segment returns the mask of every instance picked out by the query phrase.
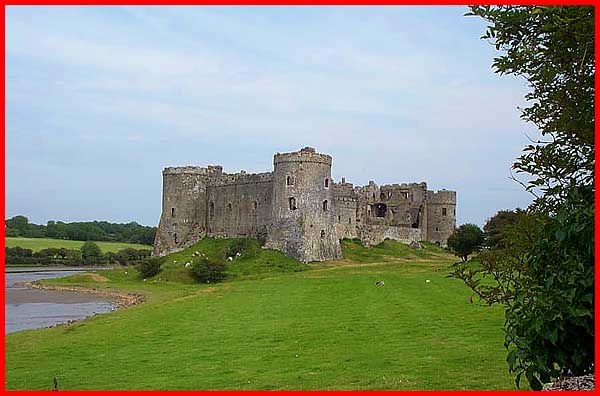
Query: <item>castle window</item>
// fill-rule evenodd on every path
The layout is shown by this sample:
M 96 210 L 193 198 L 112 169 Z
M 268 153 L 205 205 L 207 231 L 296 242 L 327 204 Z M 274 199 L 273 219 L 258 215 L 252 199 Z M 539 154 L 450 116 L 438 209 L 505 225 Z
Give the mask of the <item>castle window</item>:
M 174 237 L 174 243 L 177 244 L 178 242 L 177 238 L 177 234 L 175 232 Z
M 330 179 L 326 178 L 324 180 L 324 186 L 325 188 L 329 188 L 329 180 Z
M 209 217 L 210 219 L 214 218 L 214 202 L 210 202 L 209 205 Z
M 388 198 L 391 198 L 392 196 L 392 192 L 390 191 L 388 191 Z
M 453 215 L 456 215 L 456 210 L 454 207 L 453 211 Z
M 341 217 L 342 216 L 338 215 L 338 221 L 341 221 Z
M 171 216 L 174 217 L 175 217 L 175 208 L 171 208 Z
M 447 210 L 446 208 L 442 208 L 442 216 L 446 216 L 447 214 Z
M 257 210 L 258 204 L 258 202 L 257 201 L 253 201 L 253 210 Z
M 328 201 L 326 200 L 324 200 L 322 206 L 324 212 L 327 212 L 328 210 Z
M 352 224 L 351 218 L 348 218 L 348 224 Z
M 286 179 L 286 185 L 289 186 L 293 186 L 295 181 L 293 176 L 289 176 L 289 174 Z
M 408 199 L 408 192 L 403 192 L 401 193 L 403 198 L 406 199 Z
M 376 212 L 376 217 L 385 217 L 387 212 L 387 206 L 384 204 L 378 204 L 375 206 Z
M 297 209 L 296 204 L 295 198 L 293 197 L 291 197 L 288 199 L 289 203 L 289 209 L 291 210 L 295 210 Z
M 435 231 L 439 231 L 439 227 L 437 227 L 436 226 Z
M 382 192 L 380 194 L 380 199 L 383 199 L 381 200 L 385 199 L 385 194 L 386 193 Z
M 323 240 L 325 237 L 325 230 L 321 230 L 320 235 L 320 236 Z
M 373 193 L 372 196 L 373 199 L 375 199 L 375 193 Z
M 232 209 L 232 204 L 230 201 L 228 204 L 228 209 L 231 213 Z

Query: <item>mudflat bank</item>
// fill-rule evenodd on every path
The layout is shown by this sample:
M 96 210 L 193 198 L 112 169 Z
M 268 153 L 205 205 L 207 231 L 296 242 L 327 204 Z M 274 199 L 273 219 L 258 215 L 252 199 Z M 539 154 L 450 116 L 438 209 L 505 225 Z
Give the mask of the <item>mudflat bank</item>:
M 23 285 L 27 287 L 36 289 L 78 293 L 92 295 L 103 298 L 114 300 L 118 309 L 124 309 L 141 303 L 145 301 L 145 295 L 117 290 L 92 288 L 77 286 L 62 286 L 42 284 L 37 281 L 32 282 L 24 282 Z

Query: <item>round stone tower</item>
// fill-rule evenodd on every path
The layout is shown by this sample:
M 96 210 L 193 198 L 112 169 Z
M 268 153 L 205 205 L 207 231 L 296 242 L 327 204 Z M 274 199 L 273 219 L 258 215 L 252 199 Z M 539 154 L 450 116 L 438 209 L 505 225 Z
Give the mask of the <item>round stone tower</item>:
M 206 208 L 206 192 L 207 178 L 216 172 L 220 174 L 222 167 L 210 167 L 206 168 L 189 166 L 182 167 L 168 167 L 163 170 L 163 193 L 162 212 L 155 239 L 153 254 L 161 256 L 180 249 L 201 238 L 206 232 L 205 226 L 206 222 L 205 214 Z
M 332 158 L 327 155 L 316 153 L 313 148 L 306 147 L 297 152 L 277 154 L 274 157 L 272 219 L 269 229 L 266 247 L 282 251 L 304 262 L 329 260 L 341 257 L 341 250 L 334 226 L 334 204 L 331 171 Z
M 456 191 L 441 190 L 436 192 L 430 191 L 427 192 L 427 240 L 439 244 L 443 246 L 447 246 L 447 239 L 453 232 L 456 227 Z

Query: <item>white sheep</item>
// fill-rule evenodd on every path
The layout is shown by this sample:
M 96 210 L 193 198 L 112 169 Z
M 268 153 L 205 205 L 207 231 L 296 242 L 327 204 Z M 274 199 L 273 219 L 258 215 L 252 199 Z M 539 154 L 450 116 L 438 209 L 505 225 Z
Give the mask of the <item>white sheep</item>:
M 228 261 L 232 261 L 233 259 L 234 258 L 230 256 L 228 257 L 227 258 Z

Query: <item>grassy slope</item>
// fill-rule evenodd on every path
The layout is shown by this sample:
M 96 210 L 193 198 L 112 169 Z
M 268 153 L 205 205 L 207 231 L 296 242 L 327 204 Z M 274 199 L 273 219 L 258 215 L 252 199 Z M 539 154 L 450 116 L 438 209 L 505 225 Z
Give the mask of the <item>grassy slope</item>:
M 469 292 L 460 281 L 446 278 L 447 266 L 453 259 L 434 247 L 418 252 L 395 242 L 368 250 L 350 241 L 344 241 L 345 260 L 310 264 L 310 270 L 297 272 L 293 261 L 276 272 L 260 271 L 261 265 L 255 262 L 237 262 L 237 280 L 215 285 L 194 285 L 165 280 L 185 277 L 167 262 L 165 272 L 143 283 L 132 270 L 101 271 L 110 281 L 97 284 L 84 274 L 70 279 L 72 283 L 141 291 L 149 296 L 148 302 L 126 310 L 98 316 L 71 326 L 14 333 L 6 336 L 6 389 L 50 389 L 53 375 L 57 377 L 62 389 L 513 389 L 513 382 L 507 371 L 502 343 L 502 310 L 468 303 Z M 239 271 L 255 265 L 261 275 L 250 279 Z M 200 247 L 196 246 L 172 259 L 180 262 Z M 206 251 L 220 249 L 219 242 L 204 241 Z M 385 280 L 385 287 L 375 287 L 376 280 Z M 267 260 L 261 254 L 258 263 Z
M 38 251 L 47 248 L 58 248 L 79 249 L 84 243 L 83 241 L 79 241 L 45 238 L 33 238 L 11 237 L 6 237 L 5 241 L 6 247 L 20 247 L 30 249 L 34 251 Z M 152 250 L 152 247 L 147 245 L 117 242 L 103 242 L 99 241 L 95 242 L 103 252 L 115 252 L 119 250 L 127 248 L 144 249 Z

